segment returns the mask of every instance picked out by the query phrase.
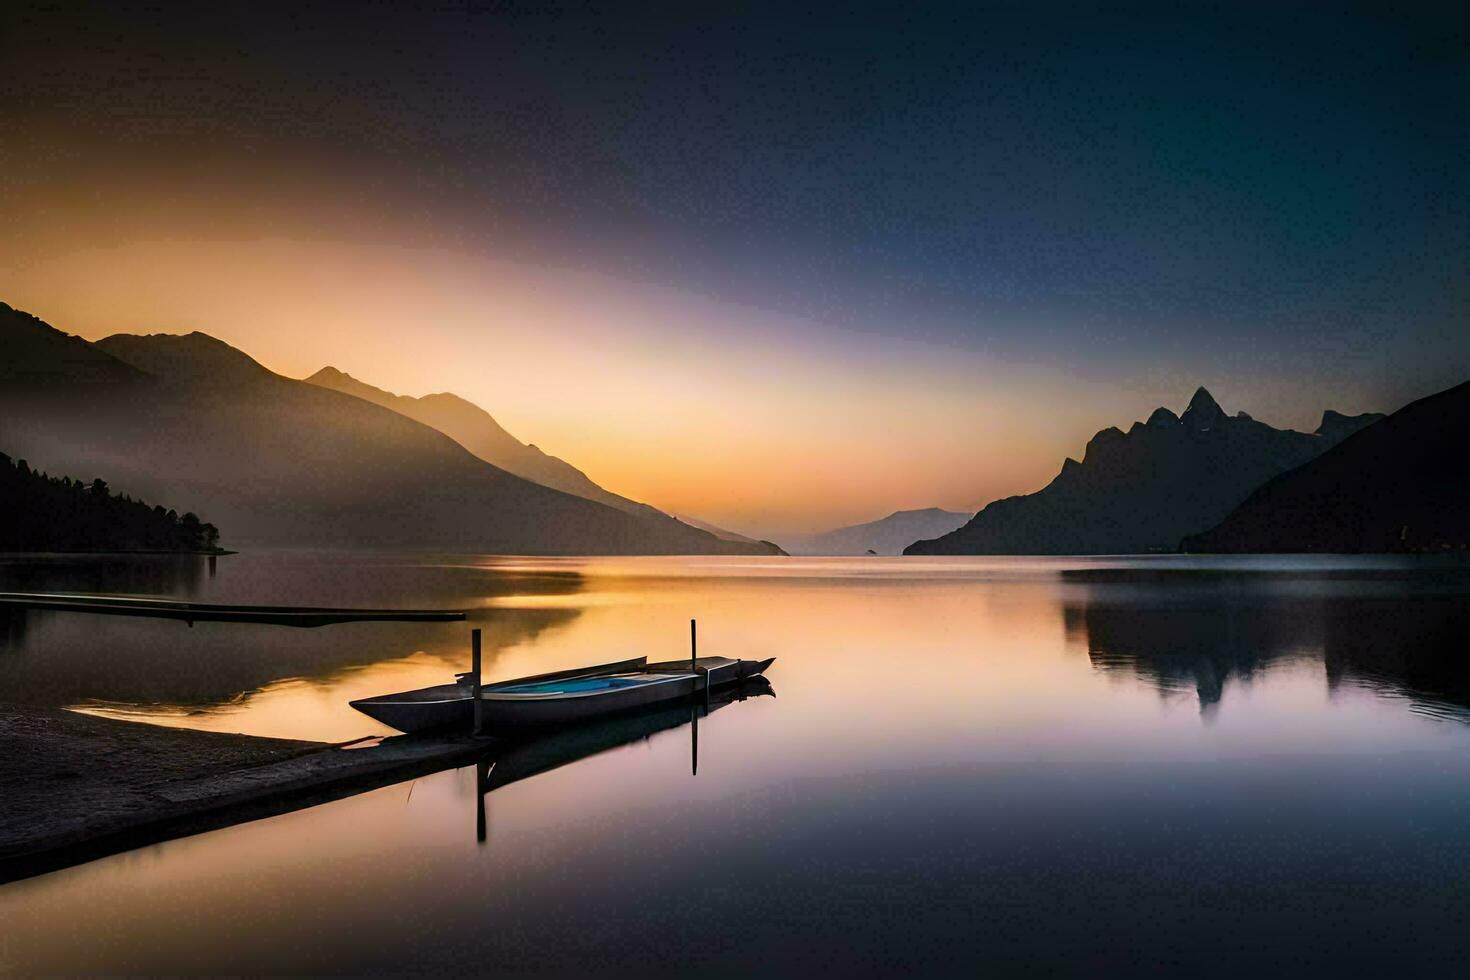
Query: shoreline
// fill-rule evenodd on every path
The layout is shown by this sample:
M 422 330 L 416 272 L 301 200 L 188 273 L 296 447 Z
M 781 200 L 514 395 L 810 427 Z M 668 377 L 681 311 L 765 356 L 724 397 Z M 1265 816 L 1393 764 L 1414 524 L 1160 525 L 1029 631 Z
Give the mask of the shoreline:
M 391 737 L 368 747 L 270 738 L 169 728 L 97 717 L 59 709 L 0 703 L 0 736 L 8 745 L 0 757 L 0 792 L 7 802 L 0 810 L 0 884 L 44 874 L 142 846 L 305 808 L 474 761 L 487 746 L 466 736 Z
M 72 557 L 84 555 L 107 556 L 168 556 L 191 557 L 219 557 L 239 554 L 239 551 L 222 549 L 213 551 L 136 550 L 102 549 L 98 550 L 47 551 L 8 551 L 0 550 L 0 558 L 21 557 Z

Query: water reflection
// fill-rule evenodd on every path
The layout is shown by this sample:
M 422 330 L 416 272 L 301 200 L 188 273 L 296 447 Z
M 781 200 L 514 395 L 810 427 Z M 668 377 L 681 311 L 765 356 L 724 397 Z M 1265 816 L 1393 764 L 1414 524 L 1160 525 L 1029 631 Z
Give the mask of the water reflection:
M 207 569 L 213 566 L 215 558 L 191 555 L 0 555 L 0 591 L 29 592 L 72 592 L 137 595 L 165 595 L 185 599 L 198 595 Z
M 992 973 L 1258 975 L 1345 975 L 1460 971 L 1470 948 L 1459 913 L 1470 898 L 1470 726 L 1433 721 L 1465 706 L 1465 575 L 1423 560 L 1187 559 L 426 560 L 426 569 L 446 564 L 444 606 L 478 594 L 487 616 L 569 616 L 498 652 L 492 669 L 506 677 L 641 654 L 664 660 L 687 654 L 687 620 L 697 615 L 706 651 L 776 662 L 781 702 L 765 697 L 631 741 L 528 745 L 487 772 L 486 848 L 469 831 L 481 786 L 472 767 L 125 854 L 0 888 L 0 973 L 220 973 L 221 949 L 239 973 L 442 973 L 663 975 Z M 420 604 L 438 573 L 374 557 L 353 569 L 306 557 L 219 561 L 219 601 L 270 601 L 272 589 L 321 603 L 325 566 L 359 589 Z M 345 708 L 337 690 L 292 681 L 312 652 L 291 646 L 268 651 L 287 666 L 234 717 L 209 707 L 202 724 L 313 723 L 309 737 L 329 737 Z M 423 686 L 462 668 L 470 623 L 437 640 L 402 635 L 335 684 L 373 683 L 365 694 Z M 53 623 L 34 623 L 1 663 L 46 656 Z M 177 648 L 158 664 L 189 666 L 200 630 L 151 633 Z M 380 676 L 398 664 L 428 673 L 421 683 Z
M 487 841 L 485 797 L 492 792 L 520 781 L 617 748 L 644 741 L 659 733 L 689 725 L 691 737 L 691 775 L 697 775 L 699 754 L 698 729 L 700 719 L 732 704 L 754 698 L 775 696 L 775 691 L 764 677 L 755 677 L 710 692 L 688 702 L 664 706 L 565 729 L 530 739 L 500 742 L 486 752 L 476 765 L 477 805 L 477 842 Z
M 26 610 L 17 608 L 8 607 L 0 609 L 0 655 L 11 648 L 19 648 L 23 643 L 27 626 Z
M 1296 662 L 1323 666 L 1329 692 L 1350 685 L 1405 699 L 1421 714 L 1468 720 L 1470 710 L 1470 578 L 1459 568 L 1421 572 L 1389 571 L 1334 573 L 1210 572 L 1114 569 L 1064 570 L 1061 578 L 1081 588 L 1069 594 L 1063 610 L 1069 632 L 1084 637 L 1091 664 L 1101 672 L 1124 672 L 1166 693 L 1193 692 L 1207 718 L 1215 711 L 1230 683 L 1248 685 L 1264 671 Z
M 1323 655 L 1329 685 L 1362 684 L 1383 693 L 1407 697 L 1416 711 L 1433 716 L 1470 720 L 1470 605 L 1464 596 L 1437 596 L 1401 598 L 1367 597 L 1327 604 L 1323 617 Z
M 486 670 L 494 677 L 498 657 L 578 618 L 576 608 L 521 608 L 495 605 L 517 595 L 564 595 L 583 589 L 584 576 L 571 569 L 504 570 L 492 560 L 308 553 L 265 553 L 223 557 L 213 578 L 204 576 L 205 558 L 154 556 L 49 558 L 25 556 L 0 561 L 0 591 L 79 591 L 185 596 L 223 603 L 455 608 L 468 610 L 468 623 L 347 623 L 300 631 L 260 624 L 177 622 L 31 610 L 13 612 L 0 624 L 0 640 L 7 654 L 4 699 L 15 703 L 77 707 L 103 715 L 189 727 L 283 737 L 337 740 L 379 730 L 346 707 L 348 700 L 384 690 L 438 683 L 468 663 L 468 627 L 481 626 L 486 640 Z

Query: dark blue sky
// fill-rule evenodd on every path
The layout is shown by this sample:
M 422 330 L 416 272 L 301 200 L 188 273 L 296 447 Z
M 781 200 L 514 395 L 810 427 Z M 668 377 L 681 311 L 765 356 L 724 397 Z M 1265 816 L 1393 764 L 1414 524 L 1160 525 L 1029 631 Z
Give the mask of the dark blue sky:
M 786 6 L 722 16 L 696 5 L 557 12 L 541 5 L 435 4 L 418 12 L 372 3 L 268 14 L 253 5 L 202 13 L 116 10 L 62 17 L 23 11 L 7 19 L 4 54 L 39 84 L 11 90 L 7 109 L 115 131 L 121 106 L 165 141 L 202 134 L 264 154 L 298 155 L 412 175 L 412 189 L 475 219 L 527 225 L 561 245 L 578 241 L 602 263 L 619 256 L 648 275 L 859 321 L 890 311 L 941 311 L 964 342 L 985 342 L 980 313 L 1065 314 L 1149 344 L 1180 328 L 1280 343 L 1329 331 L 1376 334 L 1390 315 L 1406 330 L 1439 330 L 1462 304 L 1470 238 L 1470 36 L 1466 17 L 1290 5 L 1217 9 L 931 6 L 920 9 L 790 9 Z

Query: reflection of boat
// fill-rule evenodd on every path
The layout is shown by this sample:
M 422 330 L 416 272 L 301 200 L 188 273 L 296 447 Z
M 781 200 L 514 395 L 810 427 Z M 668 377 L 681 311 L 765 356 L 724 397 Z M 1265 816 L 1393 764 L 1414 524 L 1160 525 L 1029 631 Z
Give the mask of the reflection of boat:
M 692 705 L 676 702 L 627 713 L 523 740 L 507 741 L 486 755 L 486 763 L 493 763 L 481 785 L 483 793 L 686 724 L 732 703 L 754 697 L 775 696 L 770 682 L 762 677 L 753 677 L 747 680 L 724 685 L 712 691 L 708 709 L 701 698 Z
M 485 795 L 497 789 L 684 725 L 691 725 L 692 765 L 697 774 L 699 718 L 727 705 L 753 697 L 774 696 L 775 692 L 765 677 L 755 676 L 707 691 L 708 698 L 691 699 L 689 703 L 671 702 L 537 735 L 530 738 L 501 740 L 478 760 L 476 767 L 477 802 L 476 823 L 477 840 L 483 844 L 487 839 L 487 816 Z
M 762 674 L 774 660 L 750 661 L 713 656 L 650 664 L 642 657 L 626 661 L 509 680 L 481 688 L 481 722 L 488 731 L 564 725 L 678 700 Z M 473 686 L 468 676 L 462 674 L 457 683 L 351 701 L 352 707 L 395 729 L 408 732 L 452 727 L 470 728 L 474 719 Z

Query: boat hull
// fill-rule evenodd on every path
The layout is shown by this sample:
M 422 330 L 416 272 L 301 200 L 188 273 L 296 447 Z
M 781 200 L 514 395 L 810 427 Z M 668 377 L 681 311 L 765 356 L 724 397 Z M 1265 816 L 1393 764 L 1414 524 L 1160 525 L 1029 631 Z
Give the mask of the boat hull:
M 403 732 L 419 732 L 470 726 L 473 717 L 472 704 L 469 690 L 461 685 L 443 685 L 444 695 L 443 700 L 397 701 L 389 699 L 363 699 L 350 702 L 352 707 L 387 726 Z
M 645 665 L 641 659 L 582 671 L 570 671 L 497 683 L 481 690 L 481 724 L 484 731 L 501 732 L 560 727 L 704 695 L 705 688 L 716 689 L 762 674 L 772 661 L 744 661 L 725 658 L 699 658 L 692 671 L 688 660 Z M 350 702 L 353 708 L 398 731 L 413 732 L 459 728 L 468 731 L 474 724 L 473 690 L 466 682 Z M 590 678 L 629 670 L 632 663 L 640 674 L 660 676 L 648 682 L 613 689 L 530 696 L 505 690 L 555 678 Z

